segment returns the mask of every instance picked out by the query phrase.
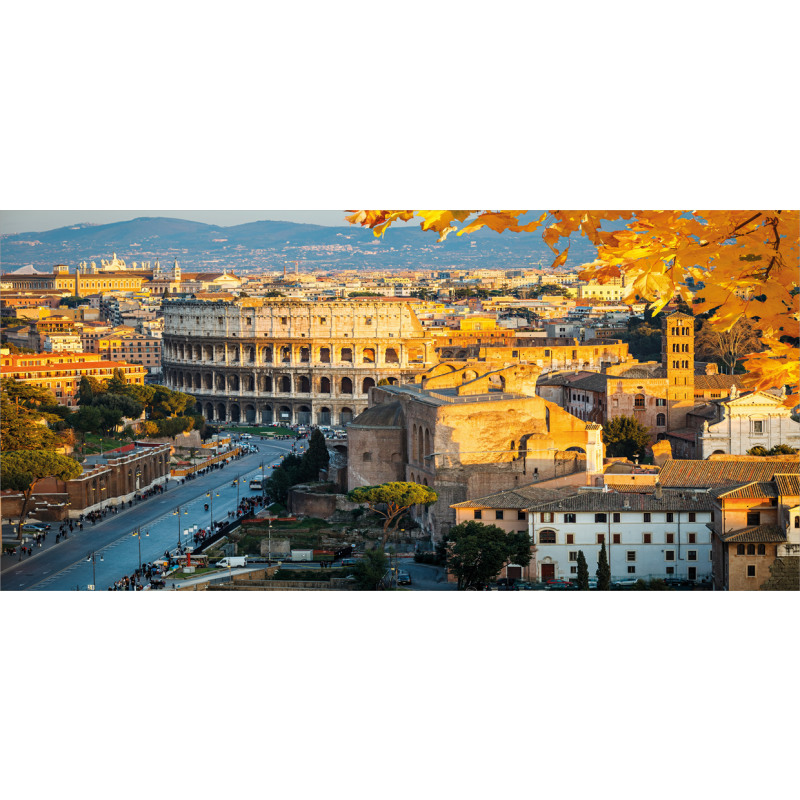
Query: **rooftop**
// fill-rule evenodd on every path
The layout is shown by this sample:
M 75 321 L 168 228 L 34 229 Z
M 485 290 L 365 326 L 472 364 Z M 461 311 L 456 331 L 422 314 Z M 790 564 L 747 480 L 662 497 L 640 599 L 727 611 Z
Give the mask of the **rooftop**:
M 735 530 L 722 534 L 718 537 L 724 542 L 729 543 L 769 543 L 773 542 L 780 543 L 786 541 L 786 534 L 784 530 L 774 525 L 758 525 Z
M 706 488 L 728 486 L 756 481 L 771 481 L 776 474 L 800 474 L 800 458 L 794 461 L 766 458 L 747 459 L 743 457 L 732 457 L 727 459 L 695 460 L 683 460 L 669 459 L 664 465 L 660 473 L 659 480 L 664 487 L 702 487 Z

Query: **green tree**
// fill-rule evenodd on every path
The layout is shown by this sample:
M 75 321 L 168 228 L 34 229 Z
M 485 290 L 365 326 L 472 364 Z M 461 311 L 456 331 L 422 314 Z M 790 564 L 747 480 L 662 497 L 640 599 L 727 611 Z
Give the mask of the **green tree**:
M 108 382 L 106 388 L 106 392 L 113 394 L 124 394 L 127 385 L 127 381 L 124 373 L 121 368 L 115 368 L 111 378 Z
M 29 408 L 34 406 L 43 405 L 55 405 L 57 402 L 55 396 L 47 389 L 10 378 L 4 378 L 1 383 L 3 392 L 8 396 L 9 400 L 18 406 L 21 404 Z
M 85 304 L 86 302 L 84 299 L 78 296 L 66 296 L 61 299 L 59 305 L 68 308 L 75 308 Z
M 310 437 L 308 447 L 302 458 L 304 466 L 304 471 L 307 472 L 310 480 L 317 480 L 320 470 L 327 469 L 329 462 L 329 455 L 324 436 L 319 429 L 314 429 Z
M 471 520 L 452 527 L 448 534 L 449 551 L 447 560 L 449 569 L 458 578 L 458 589 L 465 589 L 487 583 L 493 579 L 507 563 L 511 562 L 526 567 L 531 561 L 530 549 L 531 545 L 527 532 L 510 534 L 497 527 Z
M 73 428 L 84 433 L 98 433 L 101 431 L 103 420 L 100 409 L 87 404 L 88 405 L 81 405 L 77 411 L 70 416 L 69 423 Z
M 578 551 L 577 564 L 577 582 L 579 590 L 589 590 L 589 574 L 588 567 L 585 556 L 582 550 Z
M 598 581 L 597 590 L 609 590 L 611 574 L 605 547 L 605 543 L 603 543 L 599 554 L 598 563 L 596 574 Z
M 273 500 L 285 504 L 288 497 L 288 492 L 291 487 L 303 481 L 303 463 L 301 457 L 291 454 L 285 457 L 277 468 L 273 470 L 271 475 L 267 482 L 267 491 Z
M 82 473 L 81 467 L 74 459 L 46 450 L 21 450 L 13 452 L 4 452 L 0 454 L 0 487 L 23 492 L 23 502 L 18 525 L 18 538 L 21 538 L 21 529 L 28 515 L 31 498 L 37 484 L 45 478 L 52 477 L 67 481 L 77 477 Z
M 418 504 L 429 506 L 438 499 L 437 493 L 428 487 L 413 482 L 391 482 L 376 486 L 359 487 L 349 492 L 347 496 L 351 502 L 364 503 L 375 513 L 384 518 L 382 544 L 383 548 L 391 533 L 396 529 L 403 514 L 411 507 Z
M 796 454 L 798 450 L 786 444 L 778 444 L 768 450 L 764 447 L 760 445 L 750 448 L 747 452 L 748 455 L 765 457 L 779 455 L 791 455 Z
M 83 376 L 80 382 L 76 398 L 79 405 L 91 405 L 97 395 L 102 394 L 105 390 L 103 384 L 96 378 L 89 376 Z
M 603 425 L 603 440 L 606 446 L 606 452 L 609 457 L 625 457 L 629 459 L 636 457 L 642 458 L 651 438 L 648 428 L 640 423 L 634 417 L 620 416 L 609 419 Z
M 351 298 L 372 297 L 381 296 L 374 292 L 366 291 L 356 291 L 348 293 L 348 297 Z
M 59 446 L 58 438 L 41 420 L 38 414 L 20 405 L 14 404 L 3 390 L 0 394 L 0 449 L 5 452 L 28 450 L 42 450 Z
M 388 560 L 383 550 L 379 548 L 366 551 L 364 557 L 359 559 L 355 565 L 352 573 L 356 580 L 357 587 L 362 590 L 375 590 L 379 588 L 388 568 Z

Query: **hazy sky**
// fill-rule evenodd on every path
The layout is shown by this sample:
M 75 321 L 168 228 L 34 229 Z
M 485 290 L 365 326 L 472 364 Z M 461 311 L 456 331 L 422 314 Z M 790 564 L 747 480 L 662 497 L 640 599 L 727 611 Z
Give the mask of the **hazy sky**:
M 262 220 L 272 220 L 346 227 L 345 211 L 207 211 L 174 210 L 94 211 L 89 210 L 61 211 L 32 210 L 28 211 L 0 211 L 0 233 L 38 232 L 81 223 L 101 224 L 152 216 L 171 217 L 227 226 Z

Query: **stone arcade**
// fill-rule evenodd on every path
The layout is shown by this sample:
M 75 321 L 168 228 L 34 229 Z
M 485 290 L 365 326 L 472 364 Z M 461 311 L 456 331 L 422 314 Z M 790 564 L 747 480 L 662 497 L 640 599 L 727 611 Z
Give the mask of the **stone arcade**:
M 198 407 L 208 420 L 230 422 L 345 425 L 367 407 L 367 391 L 382 381 L 397 385 L 434 364 L 433 345 L 413 311 L 403 302 L 307 302 L 250 298 L 236 301 L 169 300 L 164 303 L 163 364 L 166 384 L 171 388 L 185 391 L 197 396 Z

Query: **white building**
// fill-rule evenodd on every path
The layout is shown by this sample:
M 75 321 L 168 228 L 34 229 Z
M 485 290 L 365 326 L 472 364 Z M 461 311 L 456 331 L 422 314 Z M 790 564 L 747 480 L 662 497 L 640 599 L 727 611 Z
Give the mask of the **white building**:
M 80 336 L 76 334 L 64 333 L 51 333 L 44 337 L 42 348 L 44 352 L 81 352 L 83 349 Z
M 791 419 L 791 409 L 783 405 L 783 397 L 767 392 L 750 392 L 739 395 L 736 387 L 732 386 L 729 398 L 717 401 L 717 420 L 710 423 L 706 422 L 698 436 L 698 455 L 704 459 L 713 454 L 745 455 L 750 448 L 761 446 L 768 450 L 779 444 L 785 444 L 800 449 L 800 424 Z
M 698 581 L 711 580 L 711 531 L 707 526 L 713 520 L 713 500 L 707 492 L 663 490 L 658 486 L 651 492 L 580 491 L 555 500 L 532 505 L 521 502 L 510 508 L 496 508 L 496 501 L 502 495 L 509 499 L 509 492 L 454 504 L 457 524 L 473 519 L 511 531 L 527 530 L 533 544 L 533 556 L 529 568 L 509 565 L 503 570 L 506 577 L 524 577 L 536 581 L 546 581 L 553 578 L 572 580 L 577 577 L 578 552 L 583 551 L 591 577 L 595 575 L 601 546 L 605 544 L 613 581 L 634 579 L 677 578 Z

